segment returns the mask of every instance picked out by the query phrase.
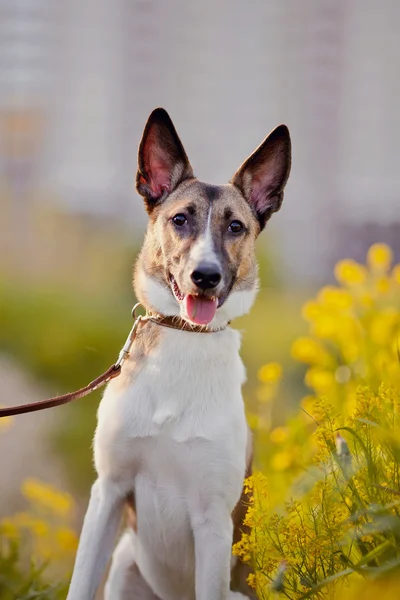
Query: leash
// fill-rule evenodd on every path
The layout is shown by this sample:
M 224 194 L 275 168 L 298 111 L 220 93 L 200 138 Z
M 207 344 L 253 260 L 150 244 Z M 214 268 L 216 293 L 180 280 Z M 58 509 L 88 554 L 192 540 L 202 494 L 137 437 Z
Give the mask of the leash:
M 183 331 L 202 333 L 214 333 L 223 330 L 229 323 L 222 327 L 209 329 L 205 326 L 193 325 L 179 317 L 169 317 L 151 313 L 147 311 L 145 315 L 136 315 L 138 308 L 142 306 L 141 303 L 137 303 L 132 310 L 132 314 L 134 322 L 125 343 L 120 352 L 116 363 L 112 365 L 102 374 L 87 385 L 74 392 L 56 396 L 40 401 L 12 407 L 0 408 L 0 418 L 18 415 L 31 412 L 34 412 L 62 405 L 84 397 L 88 395 L 94 391 L 120 375 L 122 366 L 130 354 L 131 349 L 137 335 L 139 327 L 151 322 L 158 325 Z

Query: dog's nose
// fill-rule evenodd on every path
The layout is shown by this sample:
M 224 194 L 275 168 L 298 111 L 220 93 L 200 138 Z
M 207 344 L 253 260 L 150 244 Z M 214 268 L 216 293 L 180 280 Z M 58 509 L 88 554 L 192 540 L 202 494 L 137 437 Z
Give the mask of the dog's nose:
M 191 277 L 192 280 L 195 285 L 203 290 L 215 288 L 220 282 L 222 278 L 217 266 L 212 264 L 201 264 L 192 272 Z

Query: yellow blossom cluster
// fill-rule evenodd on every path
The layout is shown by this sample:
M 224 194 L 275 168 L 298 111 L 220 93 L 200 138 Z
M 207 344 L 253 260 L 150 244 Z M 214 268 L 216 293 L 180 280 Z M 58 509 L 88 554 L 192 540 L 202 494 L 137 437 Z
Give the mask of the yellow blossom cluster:
M 290 500 L 277 507 L 272 505 L 270 490 L 273 474 L 257 472 L 246 481 L 246 491 L 252 494 L 244 524 L 251 528 L 234 547 L 234 553 L 253 567 L 254 571 L 247 582 L 255 589 L 259 599 L 264 600 L 274 597 L 278 585 L 291 600 L 306 598 L 314 588 L 319 593 L 317 597 L 331 600 L 353 598 L 347 595 L 348 582 L 359 585 L 357 577 L 362 569 L 384 570 L 386 562 L 395 561 L 400 552 L 397 530 L 400 526 L 398 511 L 400 507 L 400 391 L 394 387 L 382 384 L 377 391 L 362 385 L 357 390 L 355 407 L 352 415 L 343 419 L 324 398 L 315 402 L 314 411 L 319 420 L 308 442 L 320 449 L 309 464 L 304 464 L 304 472 L 301 478 L 290 478 L 286 470 L 286 485 L 291 495 Z M 285 427 L 273 431 L 278 443 L 287 441 Z M 277 583 L 278 573 L 283 582 Z
M 27 502 L 27 510 L 17 513 L 0 521 L 1 559 L 5 560 L 7 555 L 12 556 L 17 546 L 20 551 L 21 569 L 27 560 L 37 568 L 42 568 L 48 564 L 49 577 L 65 577 L 70 573 L 78 542 L 78 537 L 72 526 L 75 508 L 72 497 L 68 494 L 60 491 L 49 485 L 34 479 L 28 479 L 22 483 L 21 491 Z
M 400 598 L 400 321 L 400 265 L 392 266 L 392 251 L 384 244 L 374 244 L 368 251 L 365 266 L 348 259 L 339 262 L 334 270 L 339 285 L 324 287 L 313 300 L 304 305 L 302 313 L 308 324 L 309 333 L 295 340 L 291 350 L 292 358 L 306 365 L 305 383 L 313 392 L 302 399 L 300 412 L 288 415 L 283 424 L 274 427 L 272 416 L 283 372 L 278 363 L 270 363 L 260 368 L 259 413 L 253 423 L 256 434 L 256 459 L 263 468 L 245 483 L 252 495 L 245 522 L 251 528 L 234 547 L 234 552 L 253 568 L 248 581 L 260 600 L 284 597 L 290 600 L 303 600 L 307 598 L 353 600 L 361 593 L 368 600 L 382 595 L 380 590 L 384 590 L 388 599 Z
M 292 357 L 308 365 L 305 377 L 305 384 L 317 395 L 327 395 L 340 405 L 354 401 L 355 389 L 361 379 L 378 385 L 382 380 L 400 383 L 400 264 L 391 268 L 392 258 L 391 248 L 384 244 L 375 244 L 368 250 L 366 267 L 351 260 L 340 261 L 335 268 L 335 276 L 340 286 L 329 286 L 322 288 L 315 299 L 306 303 L 302 310 L 303 316 L 309 324 L 309 335 L 296 339 L 292 346 Z

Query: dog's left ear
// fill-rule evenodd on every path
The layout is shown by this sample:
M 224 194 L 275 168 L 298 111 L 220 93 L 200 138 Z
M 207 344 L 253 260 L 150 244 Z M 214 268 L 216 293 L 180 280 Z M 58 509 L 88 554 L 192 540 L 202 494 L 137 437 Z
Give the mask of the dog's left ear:
M 157 108 L 151 113 L 144 130 L 138 153 L 138 169 L 136 181 L 137 192 L 144 197 L 148 213 L 152 210 L 155 205 L 161 201 L 176 188 L 179 183 L 193 176 L 193 171 L 180 139 L 168 114 L 163 108 Z
M 283 200 L 284 188 L 290 174 L 291 162 L 291 143 L 289 131 L 286 125 L 280 125 L 271 133 L 237 171 L 231 181 L 239 188 L 255 213 L 262 229 L 272 214 L 280 209 Z

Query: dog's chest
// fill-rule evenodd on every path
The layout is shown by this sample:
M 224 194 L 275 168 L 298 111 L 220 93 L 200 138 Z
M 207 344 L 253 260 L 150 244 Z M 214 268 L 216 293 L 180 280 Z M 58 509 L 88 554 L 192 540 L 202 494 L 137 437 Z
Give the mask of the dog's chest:
M 238 332 L 228 329 L 214 334 L 196 334 L 171 330 L 165 330 L 157 346 L 142 359 L 142 364 L 126 385 L 121 385 L 118 380 L 109 384 L 99 409 L 95 445 L 95 463 L 100 475 L 104 474 L 123 479 L 133 476 L 138 470 L 159 473 L 164 463 L 177 465 L 183 463 L 183 459 L 178 460 L 176 455 L 182 451 L 192 462 L 191 467 L 206 460 L 212 465 L 219 461 L 244 465 L 246 437 L 246 427 L 241 390 L 246 375 L 239 354 L 240 338 Z M 164 472 L 168 472 L 167 464 Z

